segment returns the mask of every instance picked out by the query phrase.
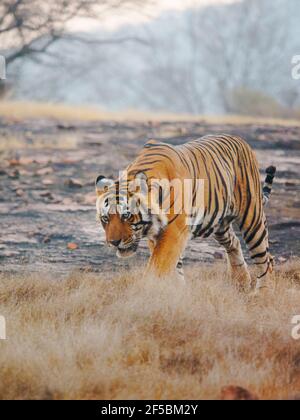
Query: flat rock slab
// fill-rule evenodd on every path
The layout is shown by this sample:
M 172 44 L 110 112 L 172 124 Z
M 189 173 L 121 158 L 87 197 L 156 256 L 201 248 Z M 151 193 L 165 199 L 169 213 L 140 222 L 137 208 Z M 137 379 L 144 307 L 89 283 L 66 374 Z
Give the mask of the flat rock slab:
M 268 165 L 275 164 L 278 170 L 271 201 L 267 211 L 270 231 L 271 251 L 280 262 L 300 254 L 300 184 L 299 175 L 300 153 L 300 127 L 261 125 L 228 125 L 210 124 L 203 122 L 119 123 L 111 121 L 88 123 L 73 122 L 69 123 L 50 120 L 32 120 L 16 122 L 0 119 L 0 272 L 40 271 L 45 269 L 62 275 L 74 269 L 95 271 L 126 269 L 137 264 L 143 264 L 148 255 L 146 244 L 142 243 L 136 258 L 125 260 L 117 259 L 112 250 L 105 246 L 104 237 L 95 220 L 94 179 L 100 172 L 108 176 L 115 176 L 130 163 L 148 139 L 153 138 L 175 145 L 183 143 L 207 134 L 226 132 L 243 136 L 256 151 L 263 172 Z M 224 258 L 224 253 L 213 240 L 195 240 L 189 244 L 186 254 L 186 263 L 210 262 Z

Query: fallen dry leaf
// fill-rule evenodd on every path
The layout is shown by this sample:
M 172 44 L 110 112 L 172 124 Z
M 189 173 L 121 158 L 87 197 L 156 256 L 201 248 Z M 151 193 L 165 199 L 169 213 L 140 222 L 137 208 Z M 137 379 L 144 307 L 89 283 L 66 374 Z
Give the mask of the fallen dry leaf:
M 234 401 L 239 401 L 243 400 L 245 401 L 250 400 L 248 401 L 255 400 L 259 400 L 259 399 L 256 395 L 245 389 L 241 387 L 235 386 L 228 386 L 221 389 L 221 400 Z
M 78 244 L 74 243 L 68 243 L 67 248 L 70 250 L 74 250 L 78 249 Z
M 12 166 L 19 166 L 20 164 L 20 160 L 18 159 L 13 159 L 9 160 L 9 165 Z

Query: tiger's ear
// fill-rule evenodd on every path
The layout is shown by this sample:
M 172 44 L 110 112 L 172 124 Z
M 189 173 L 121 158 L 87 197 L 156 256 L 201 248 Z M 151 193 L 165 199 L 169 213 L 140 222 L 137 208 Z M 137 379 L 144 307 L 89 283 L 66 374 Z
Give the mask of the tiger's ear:
M 135 176 L 136 186 L 136 192 L 138 192 L 144 195 L 146 195 L 148 192 L 147 176 L 146 175 L 144 172 L 140 172 Z
M 114 184 L 114 181 L 110 179 L 108 179 L 104 176 L 103 175 L 99 175 L 96 180 L 95 183 L 96 192 L 97 196 L 100 196 L 105 193 L 108 189 L 108 188 Z
M 144 144 L 144 148 L 151 148 L 151 147 L 159 144 L 159 142 L 157 140 L 153 139 L 149 139 L 145 145 Z
M 128 185 L 128 190 L 129 194 L 132 198 L 135 194 L 141 194 L 145 195 L 149 192 L 148 191 L 147 177 L 144 172 L 139 172 L 133 177 L 135 178 L 131 180 Z

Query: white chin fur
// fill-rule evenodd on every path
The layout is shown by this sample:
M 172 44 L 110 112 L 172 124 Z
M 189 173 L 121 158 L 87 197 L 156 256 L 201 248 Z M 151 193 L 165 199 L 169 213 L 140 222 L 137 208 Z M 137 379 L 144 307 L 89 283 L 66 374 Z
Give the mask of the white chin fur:
M 118 258 L 129 258 L 135 254 L 136 252 L 137 251 L 131 250 L 125 250 L 121 252 L 120 250 L 117 250 L 116 254 Z

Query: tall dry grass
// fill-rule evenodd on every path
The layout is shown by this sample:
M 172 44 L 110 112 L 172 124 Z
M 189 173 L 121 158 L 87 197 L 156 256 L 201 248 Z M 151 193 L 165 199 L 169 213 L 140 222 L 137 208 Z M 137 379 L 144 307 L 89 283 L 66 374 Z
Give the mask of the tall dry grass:
M 144 282 L 139 272 L 116 275 L 74 274 L 63 280 L 43 274 L 23 276 L 4 275 L 0 276 L 0 314 L 6 316 L 8 340 L 0 342 L 0 398 L 6 399 L 218 399 L 222 386 L 235 385 L 244 387 L 262 398 L 281 399 L 293 397 L 300 392 L 300 342 L 291 339 L 291 318 L 300 312 L 300 261 L 294 261 L 276 270 L 276 291 L 257 301 L 237 293 L 223 276 L 224 266 L 194 268 L 187 270 L 187 287 L 179 287 L 172 282 Z
M 135 109 L 119 112 L 114 112 L 106 111 L 96 106 L 79 106 L 63 104 L 14 101 L 0 101 L 0 118 L 3 117 L 16 121 L 27 119 L 52 119 L 60 121 L 79 121 L 83 122 L 106 121 L 110 120 L 120 122 L 146 122 L 150 121 L 157 122 L 167 121 L 174 122 L 197 122 L 201 121 L 213 124 L 231 124 L 235 125 L 246 124 L 258 124 L 290 126 L 299 126 L 300 122 L 299 118 L 279 118 L 239 115 L 202 115 L 180 114 L 161 112 L 150 112 L 134 110 Z

